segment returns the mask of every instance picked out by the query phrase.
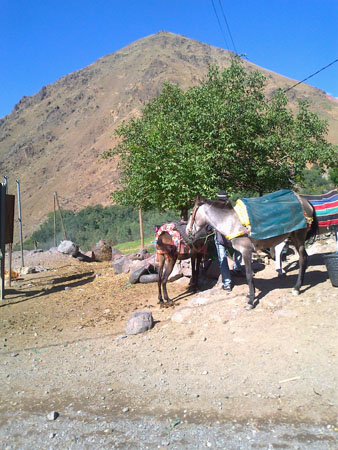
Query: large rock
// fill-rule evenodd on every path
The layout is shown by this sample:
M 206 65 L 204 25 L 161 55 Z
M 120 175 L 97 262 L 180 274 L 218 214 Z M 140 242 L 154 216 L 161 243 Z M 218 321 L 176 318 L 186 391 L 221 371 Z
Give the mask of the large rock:
M 115 248 L 112 248 L 112 261 L 114 261 L 122 257 L 123 255 L 121 251 Z
M 114 272 L 115 274 L 128 273 L 130 270 L 130 266 L 131 262 L 129 258 L 127 256 L 123 256 L 118 259 L 114 260 L 112 265 L 113 265 Z
M 63 240 L 65 241 L 61 241 L 58 247 L 58 251 L 61 253 L 70 255 L 74 257 L 75 257 L 78 255 L 79 251 L 79 246 L 74 243 L 73 242 L 68 240 Z
M 135 284 L 139 282 L 141 277 L 147 281 L 141 281 L 146 283 L 157 281 L 158 277 L 153 276 L 149 278 L 148 275 L 157 275 L 156 259 L 155 255 L 151 255 L 144 261 L 133 261 L 130 267 L 130 273 L 129 280 L 131 284 Z M 143 277 L 148 277 L 144 278 Z
M 127 323 L 126 328 L 126 334 L 137 334 L 142 333 L 149 330 L 153 327 L 153 320 L 152 313 L 149 311 L 137 311 L 132 314 Z
M 95 260 L 100 262 L 105 261 L 111 261 L 112 259 L 112 247 L 102 240 L 100 240 L 92 249 L 93 252 L 95 256 Z
M 145 274 L 140 276 L 139 281 L 141 283 L 146 284 L 151 283 L 158 282 L 159 278 L 159 277 L 158 273 L 154 273 L 152 274 Z

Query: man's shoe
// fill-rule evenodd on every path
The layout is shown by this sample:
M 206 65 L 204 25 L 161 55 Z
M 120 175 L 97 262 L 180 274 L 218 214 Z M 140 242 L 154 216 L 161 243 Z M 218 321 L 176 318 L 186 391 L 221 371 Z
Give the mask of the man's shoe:
M 231 285 L 224 285 L 223 284 L 222 289 L 226 291 L 231 292 L 232 288 Z

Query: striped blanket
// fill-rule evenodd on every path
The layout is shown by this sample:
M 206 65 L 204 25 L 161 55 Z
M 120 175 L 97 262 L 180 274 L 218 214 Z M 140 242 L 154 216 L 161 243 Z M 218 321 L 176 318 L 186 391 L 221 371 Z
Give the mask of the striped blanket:
M 319 195 L 307 195 L 301 194 L 301 196 L 307 199 L 315 209 L 319 227 L 325 227 L 329 228 L 333 226 L 338 226 L 338 190 L 333 190 L 325 194 Z

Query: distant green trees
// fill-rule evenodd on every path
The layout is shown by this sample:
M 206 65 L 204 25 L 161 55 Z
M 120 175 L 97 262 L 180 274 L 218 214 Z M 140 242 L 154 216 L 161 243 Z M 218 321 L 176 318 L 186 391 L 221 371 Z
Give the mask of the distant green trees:
M 323 176 L 322 172 L 316 165 L 309 169 L 305 170 L 304 173 L 302 185 L 296 190 L 301 193 L 311 194 L 315 195 L 316 194 L 322 194 L 332 190 L 335 186 L 330 176 Z
M 106 240 L 111 246 L 140 239 L 139 231 L 138 212 L 130 206 L 114 206 L 104 207 L 98 205 L 87 207 L 76 214 L 68 210 L 63 210 L 62 214 L 68 240 L 69 239 L 80 245 L 81 249 L 85 251 L 90 249 L 101 239 Z M 316 165 L 309 169 L 305 169 L 303 176 L 303 183 L 296 188 L 297 192 L 312 194 L 319 194 L 327 192 L 338 186 L 337 171 L 331 170 L 328 176 L 324 177 Z M 54 246 L 54 217 L 52 211 L 39 229 L 32 234 L 31 238 L 24 242 L 24 249 L 32 249 L 36 243 L 39 248 L 46 249 Z M 143 219 L 144 237 L 148 238 L 154 236 L 154 226 L 165 222 L 179 220 L 179 212 L 169 211 L 162 213 L 155 211 L 147 211 L 142 213 Z M 56 216 L 57 246 L 64 238 L 59 216 Z M 231 197 L 233 202 L 240 197 L 249 197 L 257 195 L 255 191 L 245 190 Z
M 90 206 L 80 211 L 76 214 L 68 210 L 63 210 L 62 213 L 63 220 L 68 239 L 71 240 L 80 246 L 82 250 L 86 251 L 93 247 L 100 239 L 106 240 L 110 245 L 114 245 L 139 239 L 140 235 L 138 216 L 138 211 L 129 206 L 114 206 L 104 207 L 98 205 L 96 206 Z M 39 229 L 32 234 L 31 238 L 24 242 L 24 249 L 34 248 L 35 242 L 39 248 L 46 249 L 54 246 L 54 217 L 53 212 L 49 213 L 46 221 L 41 225 Z M 143 227 L 145 237 L 150 237 L 154 235 L 154 229 L 155 225 L 168 221 L 178 220 L 178 214 L 172 211 L 161 213 L 154 211 L 147 211 L 142 214 L 143 218 Z M 57 215 L 56 226 L 57 246 L 64 237 L 59 217 Z

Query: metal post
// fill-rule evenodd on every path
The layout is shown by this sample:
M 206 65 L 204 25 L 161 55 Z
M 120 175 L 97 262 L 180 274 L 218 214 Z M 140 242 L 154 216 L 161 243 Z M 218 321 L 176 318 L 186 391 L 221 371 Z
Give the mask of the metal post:
M 56 236 L 56 194 L 54 191 L 54 247 L 58 246 L 57 245 Z
M 11 287 L 11 275 L 12 257 L 12 246 L 13 245 L 9 244 L 9 260 L 8 275 L 9 279 L 8 280 L 8 286 Z M 4 183 L 5 193 L 7 196 L 8 190 L 8 180 L 7 176 L 4 176 Z M 5 222 L 5 236 L 6 234 L 6 226 L 7 226 Z M 6 251 L 6 242 L 5 244 L 5 253 Z M 4 260 L 4 267 L 5 265 L 5 258 Z M 5 200 L 6 202 L 6 197 Z
M 6 218 L 6 184 L 0 183 L 0 258 L 1 268 L 0 273 L 1 271 L 1 285 L 0 299 L 4 301 L 5 291 L 5 244 L 6 222 L 5 224 Z
M 11 283 L 12 269 L 12 243 L 9 243 L 8 246 L 9 252 L 9 256 L 8 273 L 9 278 L 8 282 L 8 286 L 11 287 Z
M 21 266 L 24 267 L 23 245 L 23 239 L 22 226 L 21 209 L 20 190 L 20 181 L 18 180 L 16 180 L 17 185 L 18 203 L 18 218 L 20 235 L 20 239 L 21 255 Z

